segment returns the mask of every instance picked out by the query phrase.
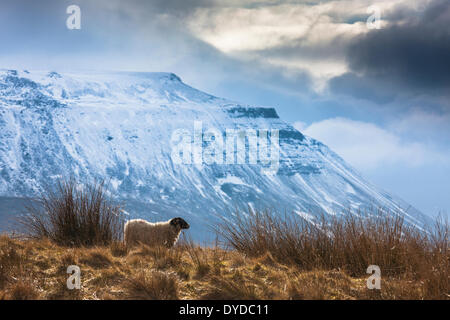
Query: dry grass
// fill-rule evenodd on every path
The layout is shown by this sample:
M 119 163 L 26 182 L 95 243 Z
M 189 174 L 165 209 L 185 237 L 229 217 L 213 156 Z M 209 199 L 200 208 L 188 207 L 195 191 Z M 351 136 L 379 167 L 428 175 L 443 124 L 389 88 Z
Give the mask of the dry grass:
M 195 272 L 194 277 L 196 279 L 200 279 L 210 274 L 220 275 L 221 269 L 224 265 L 223 262 L 226 258 L 227 252 L 220 249 L 216 239 L 216 245 L 211 248 L 203 248 L 196 244 L 194 242 L 190 237 L 182 235 L 183 237 L 178 245 L 179 250 L 185 252 L 189 255 L 190 259 L 193 263 Z
M 343 270 L 302 270 L 293 265 L 281 263 L 270 252 L 257 257 L 248 256 L 233 250 L 225 250 L 217 247 L 209 248 L 193 246 L 188 250 L 183 244 L 172 249 L 141 246 L 137 247 L 125 255 L 113 256 L 111 247 L 79 248 L 68 249 L 44 240 L 12 240 L 2 236 L 0 243 L 0 252 L 8 252 L 2 257 L 11 257 L 7 264 L 0 264 L 5 272 L 5 282 L 0 288 L 0 299 L 420 299 L 437 298 L 429 295 L 430 290 L 427 286 L 436 287 L 431 281 L 442 278 L 430 275 L 430 280 L 416 279 L 405 276 L 382 276 L 382 290 L 367 290 L 366 285 L 367 275 L 359 277 L 351 276 Z M 68 276 L 66 272 L 68 265 L 78 265 L 81 270 L 82 285 L 80 290 L 70 290 L 65 286 Z M 443 292 L 448 292 L 448 284 L 441 283 Z M 438 297 L 448 299 L 448 295 Z
M 110 245 L 111 254 L 115 257 L 122 257 L 127 255 L 128 253 L 128 248 L 125 244 L 124 242 L 118 241 L 113 241 Z
M 84 254 L 83 254 L 79 261 L 80 261 L 80 263 L 84 264 L 96 269 L 104 269 L 109 267 L 112 263 L 111 259 L 109 256 L 109 252 L 106 250 L 99 248 L 97 248 L 93 250 L 89 250 Z
M 0 237 L 0 299 L 449 299 L 448 267 L 449 257 L 447 244 L 448 228 L 442 224 L 431 234 L 418 236 L 405 226 L 392 224 L 392 220 L 378 221 L 376 225 L 363 226 L 357 221 L 328 226 L 335 237 L 325 237 L 311 227 L 299 233 L 298 225 L 285 225 L 279 220 L 266 220 L 262 215 L 241 235 L 233 232 L 235 248 L 229 249 L 220 246 L 202 247 L 194 243 L 189 239 L 185 239 L 171 249 L 141 245 L 128 250 L 119 242 L 111 242 L 108 246 L 85 247 L 65 247 L 45 239 L 18 240 L 4 236 Z M 366 284 L 368 276 L 364 271 L 369 264 L 378 264 L 382 271 L 381 290 L 368 290 Z M 65 286 L 68 276 L 66 272 L 69 265 L 78 265 L 81 270 L 81 289 L 70 290 Z M 261 231 L 259 223 L 267 229 Z M 341 244 L 332 239 L 346 242 Z M 381 231 L 390 233 L 382 235 Z M 383 248 L 389 252 L 383 253 Z
M 35 287 L 31 284 L 28 282 L 22 281 L 18 281 L 18 282 L 8 288 L 8 294 L 3 298 L 10 300 L 36 300 L 39 298 L 39 294 Z
M 153 271 L 149 273 L 143 272 L 127 281 L 125 285 L 127 299 L 142 300 L 174 300 L 178 299 L 178 280 L 176 276 L 159 271 Z
M 25 232 L 26 236 L 36 239 L 48 239 L 60 245 L 67 246 L 84 246 L 107 245 L 121 238 L 123 231 L 123 220 L 119 206 L 112 201 L 107 195 L 107 190 L 104 182 L 97 182 L 80 185 L 73 179 L 58 181 L 55 190 L 47 187 L 38 199 L 31 203 L 27 208 L 28 213 L 18 220 Z
M 341 270 L 353 277 L 365 276 L 368 265 L 378 265 L 382 271 L 382 276 L 403 281 L 404 284 L 411 282 L 420 282 L 422 292 L 419 296 L 435 299 L 447 299 L 449 294 L 449 279 L 450 273 L 448 243 L 449 228 L 448 223 L 441 220 L 432 229 L 422 232 L 412 226 L 405 223 L 402 218 L 380 212 L 371 215 L 359 216 L 350 213 L 339 218 L 331 218 L 321 217 L 314 223 L 295 217 L 285 217 L 281 219 L 267 212 L 249 212 L 248 215 L 237 214 L 233 223 L 225 222 L 217 229 L 228 244 L 234 249 L 249 257 L 261 257 L 269 252 L 275 261 L 304 271 L 319 270 Z

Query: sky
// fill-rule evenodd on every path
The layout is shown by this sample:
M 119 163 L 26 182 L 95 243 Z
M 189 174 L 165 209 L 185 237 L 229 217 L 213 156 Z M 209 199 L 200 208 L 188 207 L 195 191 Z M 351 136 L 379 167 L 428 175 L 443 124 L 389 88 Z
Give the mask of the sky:
M 215 0 L 68 0 L 20 0 L 14 1 L 0 0 L 0 68 L 66 71 L 112 70 L 123 71 L 159 71 L 176 73 L 185 83 L 208 93 L 252 105 L 275 107 L 280 117 L 304 133 L 325 143 L 373 183 L 405 200 L 423 212 L 433 216 L 450 213 L 450 0 L 390 0 L 382 1 L 348 0 L 339 1 Z M 80 29 L 69 29 L 66 23 L 71 14 L 66 11 L 71 4 L 80 7 Z

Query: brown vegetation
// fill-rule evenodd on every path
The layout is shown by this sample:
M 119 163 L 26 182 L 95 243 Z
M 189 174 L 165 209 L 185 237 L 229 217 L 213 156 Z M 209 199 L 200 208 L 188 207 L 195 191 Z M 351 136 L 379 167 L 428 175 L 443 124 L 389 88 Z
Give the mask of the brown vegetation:
M 293 216 L 286 216 L 282 219 L 267 212 L 250 212 L 245 216 L 237 214 L 232 224 L 226 221 L 216 229 L 233 249 L 249 257 L 260 257 L 268 252 L 279 263 L 293 267 L 301 271 L 328 270 L 339 270 L 353 277 L 365 276 L 368 265 L 378 265 L 384 278 L 388 277 L 399 285 L 406 286 L 402 292 L 393 291 L 393 297 L 418 298 L 449 299 L 449 282 L 450 270 L 448 245 L 449 227 L 447 221 L 440 220 L 428 230 L 420 230 L 410 224 L 405 223 L 404 218 L 379 211 L 375 214 L 365 215 L 354 215 L 350 213 L 337 217 L 320 217 L 315 223 Z M 418 283 L 420 288 L 420 293 L 416 292 Z
M 57 193 L 49 192 L 40 199 L 43 211 L 32 209 L 23 222 L 28 233 L 25 239 L 14 239 L 5 235 L 0 237 L 0 299 L 278 299 L 450 299 L 449 278 L 448 223 L 442 221 L 429 231 L 420 231 L 394 215 L 380 214 L 357 216 L 350 213 L 337 217 L 324 217 L 312 223 L 294 216 L 281 217 L 267 213 L 251 212 L 244 216 L 236 213 L 234 221 L 225 221 L 216 229 L 223 243 L 210 247 L 201 247 L 185 236 L 172 248 L 139 245 L 131 249 L 126 247 L 119 237 L 123 226 L 118 207 L 106 198 L 102 182 L 81 189 L 72 181 L 59 183 Z M 381 289 L 368 289 L 366 283 L 369 276 L 366 272 L 368 265 L 378 265 L 381 270 Z M 75 264 L 81 268 L 81 289 L 68 289 L 66 284 L 68 279 L 67 268 Z
M 120 243 L 114 242 L 107 246 L 66 248 L 47 240 L 14 240 L 6 236 L 0 237 L 0 299 L 449 299 L 448 272 L 449 253 L 446 244 L 448 227 L 438 229 L 441 234 L 422 235 L 418 238 L 404 232 L 399 236 L 395 233 L 380 235 L 380 230 L 395 230 L 399 227 L 364 227 L 365 234 L 361 233 L 359 222 L 340 222 L 341 232 L 348 232 L 338 237 L 344 244 L 335 243 L 328 237 L 314 237 L 314 233 L 305 234 L 289 233 L 282 229 L 283 223 L 274 219 L 268 224 L 269 216 L 260 215 L 257 222 L 267 227 L 275 228 L 268 239 L 260 236 L 267 234 L 261 229 L 246 229 L 245 240 L 234 232 L 234 248 L 226 249 L 220 246 L 202 247 L 185 238 L 173 248 L 138 246 L 128 251 Z M 379 264 L 382 271 L 381 290 L 369 290 L 366 285 L 367 277 L 364 264 Z M 69 290 L 66 286 L 68 266 L 74 264 L 81 268 L 81 289 Z M 384 255 L 380 247 L 390 249 Z M 392 219 L 376 222 L 383 225 Z M 377 233 L 374 241 L 370 229 Z M 254 220 L 245 222 L 257 225 Z M 307 235 L 310 242 L 303 240 Z
M 55 190 L 47 188 L 38 199 L 31 203 L 27 208 L 28 213 L 19 220 L 27 235 L 35 239 L 42 239 L 46 238 L 60 245 L 67 246 L 83 246 L 106 245 L 121 239 L 123 231 L 123 220 L 120 207 L 108 198 L 105 182 L 95 182 L 84 185 L 80 185 L 73 179 L 58 181 Z

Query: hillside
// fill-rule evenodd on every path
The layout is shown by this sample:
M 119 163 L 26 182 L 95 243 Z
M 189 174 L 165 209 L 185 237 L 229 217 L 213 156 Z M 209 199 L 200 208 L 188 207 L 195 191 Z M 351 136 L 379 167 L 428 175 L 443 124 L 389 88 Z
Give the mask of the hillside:
M 4 237 L 0 239 L 0 299 L 418 299 L 437 298 L 433 296 L 428 296 L 426 282 L 399 277 L 383 277 L 381 290 L 367 290 L 366 281 L 369 276 L 351 277 L 343 271 L 333 270 L 323 270 L 303 271 L 291 266 L 280 264 L 269 254 L 256 258 L 251 258 L 232 250 L 226 250 L 215 248 L 185 247 L 181 246 L 171 250 L 160 248 L 156 249 L 143 246 L 126 253 L 120 245 L 95 248 L 75 248 L 69 249 L 55 245 L 47 241 L 19 241 Z M 81 272 L 81 289 L 67 290 L 66 282 L 69 276 L 66 272 L 68 265 L 79 265 Z

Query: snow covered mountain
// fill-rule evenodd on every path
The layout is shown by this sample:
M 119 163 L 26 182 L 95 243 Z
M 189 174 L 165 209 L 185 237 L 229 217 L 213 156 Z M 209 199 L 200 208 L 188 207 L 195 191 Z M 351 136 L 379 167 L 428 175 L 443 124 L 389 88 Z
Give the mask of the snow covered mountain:
M 126 201 L 128 214 L 154 221 L 182 215 L 193 227 L 192 237 L 199 239 L 210 239 L 207 226 L 219 216 L 229 215 L 239 208 L 271 209 L 281 213 L 291 212 L 312 220 L 317 213 L 340 214 L 344 211 L 380 207 L 405 216 L 407 221 L 421 226 L 428 218 L 404 202 L 369 183 L 324 144 L 304 135 L 279 118 L 275 109 L 249 106 L 209 95 L 184 84 L 176 75 L 169 73 L 108 73 L 88 74 L 0 70 L 0 197 L 20 197 L 33 196 L 46 184 L 52 184 L 53 180 L 71 175 L 82 179 L 103 178 L 110 179 L 113 193 L 118 199 Z M 241 160 L 237 147 L 232 155 L 235 162 L 205 161 L 212 145 L 229 136 L 227 130 L 251 133 L 256 131 L 258 138 L 264 137 L 264 129 L 272 133 L 266 138 L 271 147 L 280 147 L 270 153 L 280 152 L 274 167 L 262 162 L 261 152 L 251 161 L 251 136 L 242 140 L 248 154 Z M 183 158 L 186 153 L 178 153 L 181 140 L 189 143 L 192 158 Z M 214 129 L 225 136 L 213 138 L 205 133 Z M 174 155 L 186 160 L 180 163 Z M 194 153 L 197 146 L 203 153 Z

